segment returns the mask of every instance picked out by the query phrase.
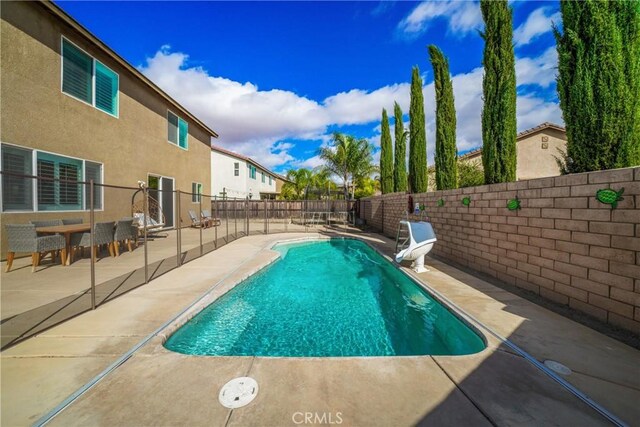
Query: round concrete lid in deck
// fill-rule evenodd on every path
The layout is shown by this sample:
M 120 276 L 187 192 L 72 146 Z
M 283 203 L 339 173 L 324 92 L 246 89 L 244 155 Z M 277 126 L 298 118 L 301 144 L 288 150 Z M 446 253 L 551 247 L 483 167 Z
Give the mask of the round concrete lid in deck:
M 556 361 L 550 360 L 546 360 L 543 362 L 545 366 L 556 373 L 566 376 L 572 374 L 572 370 L 568 367 Z
M 222 387 L 219 394 L 219 401 L 224 406 L 231 409 L 239 408 L 249 404 L 256 396 L 258 392 L 258 384 L 253 378 L 247 377 L 240 377 L 231 380 Z

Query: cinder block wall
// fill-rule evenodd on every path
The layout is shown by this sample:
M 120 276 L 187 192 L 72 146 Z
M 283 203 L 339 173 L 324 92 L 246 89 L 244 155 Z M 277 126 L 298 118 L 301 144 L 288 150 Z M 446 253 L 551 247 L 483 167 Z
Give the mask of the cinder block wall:
M 609 323 L 640 334 L 640 167 L 636 167 L 465 188 L 412 195 L 414 201 L 423 204 L 439 239 L 432 253 L 490 275 L 508 284 L 529 290 L 556 302 L 569 306 Z M 408 194 L 395 193 L 361 200 L 361 215 L 372 228 L 390 237 L 395 237 L 399 220 L 407 218 Z M 617 191 L 624 187 L 624 200 L 614 209 L 595 200 L 597 189 L 610 188 Z M 508 201 L 517 197 L 521 202 L 521 210 L 509 211 L 506 206 Z M 472 200 L 467 208 L 460 202 L 466 195 Z M 446 203 L 439 208 L 436 203 L 441 198 Z M 419 217 L 408 215 L 413 221 Z

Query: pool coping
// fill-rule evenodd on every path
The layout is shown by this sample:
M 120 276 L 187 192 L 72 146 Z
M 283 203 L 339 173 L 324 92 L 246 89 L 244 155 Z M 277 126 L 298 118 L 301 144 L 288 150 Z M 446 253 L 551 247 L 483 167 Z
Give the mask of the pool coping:
M 41 418 L 35 425 L 43 425 L 71 404 L 78 398 L 124 363 L 143 347 L 160 345 L 162 351 L 169 353 L 176 353 L 166 349 L 162 345 L 162 333 L 175 321 L 197 305 L 202 304 L 203 299 L 209 295 L 251 260 L 247 259 L 223 277 L 209 289 L 170 320 L 158 328 L 138 343 L 106 369 L 83 386 L 54 409 Z M 425 279 L 417 277 L 408 269 L 395 265 L 416 283 L 429 290 L 430 295 L 439 297 L 438 301 L 446 307 L 455 307 L 458 312 L 474 322 L 469 322 L 472 326 L 476 323 L 491 334 L 487 337 L 492 341 L 507 345 L 524 358 L 567 389 L 582 401 L 590 406 L 610 421 L 619 425 L 624 425 L 619 420 L 565 381 L 539 366 L 539 362 L 523 350 L 501 337 L 480 321 L 472 317 L 457 305 L 422 281 Z M 300 359 L 304 360 L 319 359 L 385 359 L 385 360 L 435 357 L 428 355 L 421 356 L 366 356 L 344 357 L 274 357 L 252 356 L 230 356 L 234 358 L 285 359 Z M 315 235 L 307 237 L 279 240 L 263 245 L 262 250 L 270 250 L 276 244 L 288 242 L 315 240 L 327 240 L 333 237 Z M 260 266 L 251 268 L 251 272 L 245 274 L 246 277 L 235 280 L 232 288 L 246 278 L 273 263 L 279 257 L 275 256 L 269 261 L 264 263 Z M 341 239 L 348 238 L 362 241 L 386 259 L 390 258 L 368 242 L 360 238 L 351 236 L 347 237 L 342 236 Z M 499 350 L 496 348 L 489 345 L 482 351 L 471 355 L 447 356 L 436 356 L 459 359 L 470 356 L 482 354 L 490 349 Z M 229 356 L 194 356 L 212 358 Z M 215 301 L 220 295 L 211 301 Z M 480 336 L 485 336 L 483 332 Z

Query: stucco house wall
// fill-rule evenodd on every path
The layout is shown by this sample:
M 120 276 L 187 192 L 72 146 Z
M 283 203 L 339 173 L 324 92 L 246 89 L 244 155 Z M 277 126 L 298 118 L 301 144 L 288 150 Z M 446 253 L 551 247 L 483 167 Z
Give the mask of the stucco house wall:
M 242 155 L 214 146 L 211 149 L 211 162 L 212 178 L 211 187 L 213 192 L 212 195 L 221 196 L 226 192 L 226 197 L 244 198 L 249 197 L 253 200 L 259 200 L 264 197 L 274 198 L 279 193 L 276 183 L 276 175 L 255 161 Z M 255 178 L 250 177 L 251 166 L 256 169 Z M 235 174 L 235 164 L 238 163 L 239 173 L 238 177 Z
M 560 175 L 560 170 L 556 161 L 556 156 L 560 156 L 560 150 L 566 151 L 566 133 L 562 127 L 549 123 L 544 123 L 534 128 L 519 133 L 516 140 L 517 156 L 517 161 L 516 176 L 517 180 L 522 180 L 558 176 Z M 461 160 L 465 162 L 472 162 L 477 163 L 482 167 L 482 150 L 478 149 L 461 156 Z
M 58 155 L 102 163 L 103 183 L 112 185 L 135 187 L 139 181 L 149 181 L 149 174 L 174 178 L 174 189 L 191 192 L 193 182 L 202 183 L 204 193 L 210 192 L 211 173 L 210 156 L 210 140 L 217 135 L 180 105 L 163 92 L 56 6 L 42 2 L 4 2 L 0 11 L 1 51 L 0 55 L 2 94 L 0 102 L 0 139 L 3 148 L 13 146 L 43 151 Z M 63 37 L 115 72 L 119 76 L 118 95 L 119 110 L 116 118 L 62 91 L 62 43 Z M 131 214 L 131 191 L 109 189 L 104 191 L 104 205 L 97 215 L 97 220 L 115 220 Z M 87 211 L 9 212 L 3 209 L 1 223 L 25 223 L 32 219 L 53 219 L 69 217 L 88 217 Z M 173 112 L 188 123 L 188 148 L 184 149 L 168 141 L 168 110 Z M 2 253 L 4 257 L 6 243 L 3 236 Z

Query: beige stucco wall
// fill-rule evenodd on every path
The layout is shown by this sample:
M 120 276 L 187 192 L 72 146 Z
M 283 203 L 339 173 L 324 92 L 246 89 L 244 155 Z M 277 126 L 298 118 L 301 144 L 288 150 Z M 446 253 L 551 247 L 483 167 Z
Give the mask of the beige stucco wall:
M 520 138 L 517 143 L 517 180 L 524 180 L 561 175 L 557 164 L 554 156 L 560 156 L 558 149 L 566 151 L 566 133 L 554 129 L 548 128 Z
M 147 181 L 150 173 L 174 178 L 176 189 L 190 192 L 192 182 L 202 183 L 204 193 L 209 194 L 211 189 L 210 134 L 187 116 L 179 115 L 189 123 L 188 151 L 167 142 L 167 110 L 176 111 L 167 100 L 38 3 L 32 2 L 3 2 L 1 10 L 1 64 L 0 138 L 2 142 L 103 163 L 104 182 L 108 184 L 136 187 L 138 180 Z M 119 117 L 116 118 L 61 92 L 61 36 L 65 37 L 119 74 Z M 102 219 L 115 220 L 130 212 L 130 192 L 107 190 L 105 194 L 105 210 L 100 215 Z M 33 218 L 33 214 L 2 213 L 2 222 L 23 223 Z M 41 218 L 79 217 L 78 213 L 62 214 L 53 212 L 36 214 Z
M 554 156 L 560 156 L 558 149 L 566 151 L 566 133 L 552 128 L 546 128 L 528 135 L 518 138 L 517 143 L 517 168 L 516 172 L 517 180 L 522 180 L 556 176 L 561 174 Z M 482 166 L 482 153 L 478 152 L 471 156 L 465 157 L 464 162 L 478 162 Z

